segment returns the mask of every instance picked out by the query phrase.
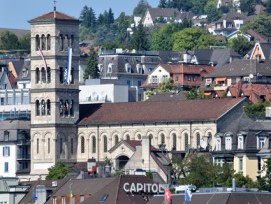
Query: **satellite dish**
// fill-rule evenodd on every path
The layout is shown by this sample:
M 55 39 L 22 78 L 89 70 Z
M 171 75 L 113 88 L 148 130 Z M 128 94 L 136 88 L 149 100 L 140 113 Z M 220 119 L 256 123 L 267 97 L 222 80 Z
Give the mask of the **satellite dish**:
M 206 149 L 207 145 L 207 142 L 202 139 L 200 141 L 200 147 L 204 149 Z
M 249 78 L 253 78 L 254 77 L 253 74 L 249 74 Z

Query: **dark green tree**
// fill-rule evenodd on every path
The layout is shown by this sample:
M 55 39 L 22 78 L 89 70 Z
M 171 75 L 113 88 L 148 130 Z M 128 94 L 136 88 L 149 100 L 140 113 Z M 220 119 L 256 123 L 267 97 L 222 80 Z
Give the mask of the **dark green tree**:
M 171 51 L 173 46 L 173 40 L 171 37 L 174 32 L 172 23 L 161 28 L 153 33 L 151 39 L 151 50 L 152 50 Z
M 209 2 L 205 5 L 204 9 L 204 13 L 207 14 L 207 21 L 208 23 L 218 20 L 221 16 L 221 15 L 219 11 L 216 6 L 216 1 L 207 1 Z
M 254 44 L 255 43 L 251 42 L 246 38 L 242 36 L 238 36 L 238 37 L 231 39 L 228 44 L 228 47 L 232 48 L 234 51 L 238 53 L 242 56 L 244 56 L 253 48 Z
M 204 14 L 204 8 L 207 3 L 208 0 L 194 0 L 193 7 L 192 6 L 191 11 L 195 14 L 199 15 Z
M 255 5 L 257 4 L 257 0 L 240 0 L 240 7 L 241 11 L 247 14 L 248 15 L 253 15 L 255 11 Z
M 261 190 L 265 190 L 271 192 L 271 158 L 268 158 L 266 162 L 265 163 L 266 176 L 259 178 L 258 183 L 259 181 L 259 189 Z
M 158 7 L 161 8 L 167 8 L 167 0 L 160 0 L 159 3 Z
M 135 49 L 139 51 L 145 51 L 149 49 L 149 41 L 145 33 L 144 27 L 141 21 L 138 26 L 136 28 L 132 36 L 131 41 L 131 48 Z
M 7 31 L 3 31 L 1 32 L 0 33 L 0 48 L 1 50 L 5 50 L 18 49 L 19 47 L 19 42 L 18 38 L 13 32 Z
M 114 23 L 114 15 L 111 8 L 110 8 L 108 12 L 107 20 L 107 24 L 109 25 Z
M 47 176 L 46 175 L 46 180 L 51 180 L 62 179 L 69 173 L 70 169 L 70 167 L 69 166 L 62 163 L 58 163 L 48 169 L 49 172 Z
M 189 0 L 169 0 L 168 3 L 168 7 L 171 8 L 177 8 L 178 10 L 189 11 L 190 11 L 190 10 L 193 6 L 193 1 Z
M 266 0 L 265 3 L 266 12 L 270 14 L 271 14 L 271 0 Z
M 91 78 L 99 78 L 98 60 L 98 55 L 97 51 L 94 50 L 94 48 L 90 48 L 89 56 L 87 60 L 87 66 L 84 72 L 83 76 L 84 80 Z
M 84 6 L 82 10 L 79 18 L 81 21 L 81 26 L 83 26 L 89 29 L 90 31 L 95 32 L 96 28 L 96 22 L 97 24 L 96 20 L 97 22 L 96 16 L 94 10 L 90 7 Z
M 264 102 L 259 102 L 255 104 L 251 103 L 251 102 L 246 105 L 244 109 L 244 110 L 247 115 L 248 116 L 254 118 L 262 118 L 266 115 L 265 114 L 266 107 L 270 106 L 270 103 L 266 101 Z
M 135 8 L 134 7 L 133 14 L 135 16 L 139 16 L 143 17 L 145 15 L 146 11 L 150 6 L 146 0 L 140 0 Z
M 31 35 L 29 34 L 27 34 L 25 35 L 20 38 L 19 39 L 19 49 L 21 49 L 25 50 L 30 51 L 30 47 L 31 43 L 30 40 L 31 42 Z

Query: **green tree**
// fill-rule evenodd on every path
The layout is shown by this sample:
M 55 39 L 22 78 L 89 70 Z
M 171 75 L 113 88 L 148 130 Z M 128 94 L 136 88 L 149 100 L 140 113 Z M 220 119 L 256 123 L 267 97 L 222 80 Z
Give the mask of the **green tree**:
M 137 50 L 144 51 L 149 49 L 149 41 L 145 33 L 144 27 L 141 21 L 138 26 L 136 28 L 132 36 L 131 41 L 131 46 L 132 48 Z
M 152 50 L 171 51 L 173 47 L 173 40 L 171 37 L 174 32 L 173 28 L 173 24 L 170 24 L 162 27 L 158 30 L 153 33 L 151 39 L 151 50 Z
M 94 48 L 90 48 L 89 56 L 87 60 L 87 66 L 84 72 L 83 76 L 84 80 L 91 78 L 99 78 L 98 60 L 98 55 L 97 51 L 94 50 Z
M 1 32 L 0 33 L 0 48 L 1 50 L 5 50 L 18 49 L 19 47 L 19 42 L 18 38 L 13 32 L 7 31 L 3 31 Z
M 259 189 L 262 190 L 266 190 L 270 192 L 271 192 L 271 158 L 268 158 L 266 162 L 265 161 L 265 165 L 266 175 L 263 177 L 259 178 Z
M 199 48 L 209 48 L 209 47 L 214 45 L 218 45 L 218 43 L 214 36 L 208 33 L 208 32 L 205 28 L 197 27 L 194 27 L 190 28 L 186 28 L 180 31 L 173 34 L 174 43 L 173 46 L 173 51 L 184 51 L 193 50 Z
M 186 98 L 189 100 L 202 99 L 207 99 L 211 97 L 209 95 L 208 97 L 204 95 L 204 92 L 200 90 L 195 88 L 191 88 L 191 90 L 186 92 L 185 93 Z
M 246 105 L 244 109 L 245 113 L 250 117 L 257 118 L 263 118 L 265 115 L 265 111 L 267 106 L 270 106 L 270 103 L 266 101 L 267 102 L 259 102 L 255 104 L 251 103 L 251 102 Z
M 254 44 L 254 43 L 249 41 L 248 39 L 243 36 L 240 36 L 240 35 L 235 38 L 231 39 L 228 43 L 228 47 L 232 48 L 234 51 L 238 53 L 242 56 L 244 56 L 253 48 Z
M 256 5 L 258 1 L 256 0 L 240 0 L 240 7 L 241 11 L 247 14 L 248 15 L 253 15 L 255 11 L 255 5 Z
M 204 14 L 204 8 L 207 3 L 208 0 L 194 0 L 193 3 L 193 8 L 192 6 L 191 10 L 194 14 L 201 15 L 199 14 Z
M 170 92 L 170 91 L 174 90 L 175 86 L 174 87 L 173 80 L 171 79 L 167 79 L 169 80 L 165 80 L 161 83 L 159 85 L 157 89 L 157 92 L 162 93 L 166 92 Z
M 167 8 L 167 0 L 160 0 L 159 3 L 158 7 L 161 8 Z
M 267 37 L 271 37 L 271 16 L 267 14 L 259 14 L 251 21 L 245 25 L 242 29 L 244 31 L 250 29 L 254 30 L 263 35 Z
M 204 9 L 204 13 L 207 14 L 207 21 L 208 23 L 218 20 L 221 16 L 221 15 L 219 11 L 216 6 L 217 6 L 217 5 L 216 1 L 212 1 L 214 0 L 210 1 L 207 1 L 209 2 L 205 5 Z
M 150 6 L 146 0 L 140 0 L 135 8 L 134 7 L 133 14 L 135 16 L 139 16 L 143 17 L 145 15 L 146 11 Z
M 168 3 L 168 7 L 171 8 L 177 8 L 179 10 L 189 11 L 193 6 L 193 1 L 189 0 L 169 0 Z
M 29 34 L 27 34 L 25 35 L 20 38 L 19 37 L 18 44 L 19 42 L 19 47 L 17 48 L 22 49 L 29 51 L 30 51 L 31 41 L 31 35 Z
M 237 173 L 233 175 L 235 176 L 234 177 L 236 180 L 236 187 L 240 187 L 253 188 L 258 187 L 258 186 L 257 182 L 254 182 L 249 176 L 245 176 L 241 173 Z
M 69 166 L 62 163 L 58 163 L 48 169 L 49 172 L 47 176 L 46 175 L 46 180 L 49 180 L 62 179 L 70 172 L 70 168 Z
M 97 22 L 96 16 L 94 10 L 90 7 L 84 6 L 82 10 L 79 18 L 81 21 L 81 26 L 83 26 L 89 29 L 90 31 L 95 32 L 96 28 L 96 22 L 97 24 L 96 20 Z
M 266 0 L 265 4 L 266 12 L 270 14 L 271 12 L 271 0 Z

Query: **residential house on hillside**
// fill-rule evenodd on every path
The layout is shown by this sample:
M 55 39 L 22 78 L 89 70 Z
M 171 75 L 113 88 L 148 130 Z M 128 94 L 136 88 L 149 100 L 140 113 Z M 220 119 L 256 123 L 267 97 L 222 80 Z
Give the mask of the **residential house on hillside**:
M 252 41 L 261 43 L 265 43 L 269 42 L 269 38 L 265 36 L 264 36 L 257 32 L 251 29 L 250 29 L 245 32 L 240 31 L 242 30 L 237 30 L 227 36 L 227 39 L 230 40 L 236 37 L 240 36 L 245 37 L 248 41 Z
M 179 11 L 178 9 L 174 8 L 148 8 L 146 11 L 145 15 L 143 18 L 143 25 L 147 27 L 155 25 L 156 22 L 160 19 L 162 18 L 164 22 L 168 23 L 169 22 L 181 22 L 185 19 L 190 19 L 191 21 L 194 15 L 192 12 L 187 12 Z
M 201 85 L 203 77 L 211 73 L 216 70 L 216 68 L 212 66 L 208 65 L 203 65 L 187 64 L 181 63 L 183 64 L 160 64 L 149 74 L 147 79 L 141 87 L 142 88 L 146 91 L 148 90 L 152 90 L 156 89 L 163 81 L 171 79 L 172 80 L 174 85 L 177 87 L 184 89 L 189 89 L 192 87 L 198 87 Z
M 30 120 L 6 120 L 0 122 L 0 153 L 1 151 L 0 159 L 0 163 L 2 168 L 0 168 L 0 176 L 7 177 L 28 177 L 30 170 Z
M 242 14 L 238 12 L 232 12 L 224 14 L 223 15 L 219 20 L 215 21 L 213 27 L 211 28 L 209 28 L 209 32 L 214 34 L 215 35 L 220 35 L 227 36 L 233 32 L 240 29 L 248 20 L 248 17 L 247 17 Z
M 239 8 L 240 4 L 240 0 L 218 0 L 217 3 L 217 9 L 221 8 L 222 6 L 226 6 L 230 7 L 233 6 L 235 8 Z

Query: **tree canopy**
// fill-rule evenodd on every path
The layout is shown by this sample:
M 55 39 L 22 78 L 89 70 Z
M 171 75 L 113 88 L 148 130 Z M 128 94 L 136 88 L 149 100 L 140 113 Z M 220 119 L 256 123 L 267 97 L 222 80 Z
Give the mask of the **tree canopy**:
M 0 33 L 0 48 L 1 50 L 5 50 L 18 49 L 19 47 L 19 41 L 17 36 L 13 33 L 9 31 L 3 31 L 1 32 Z M 30 44 L 29 45 L 30 47 Z
M 84 80 L 91 78 L 99 78 L 98 60 L 98 55 L 97 51 L 94 50 L 94 48 L 91 48 L 89 54 L 89 56 L 87 60 L 87 66 L 84 72 L 83 76 Z
M 49 172 L 47 176 L 46 175 L 46 180 L 49 180 L 62 179 L 69 173 L 70 169 L 70 167 L 69 166 L 62 163 L 58 163 L 48 169 Z

